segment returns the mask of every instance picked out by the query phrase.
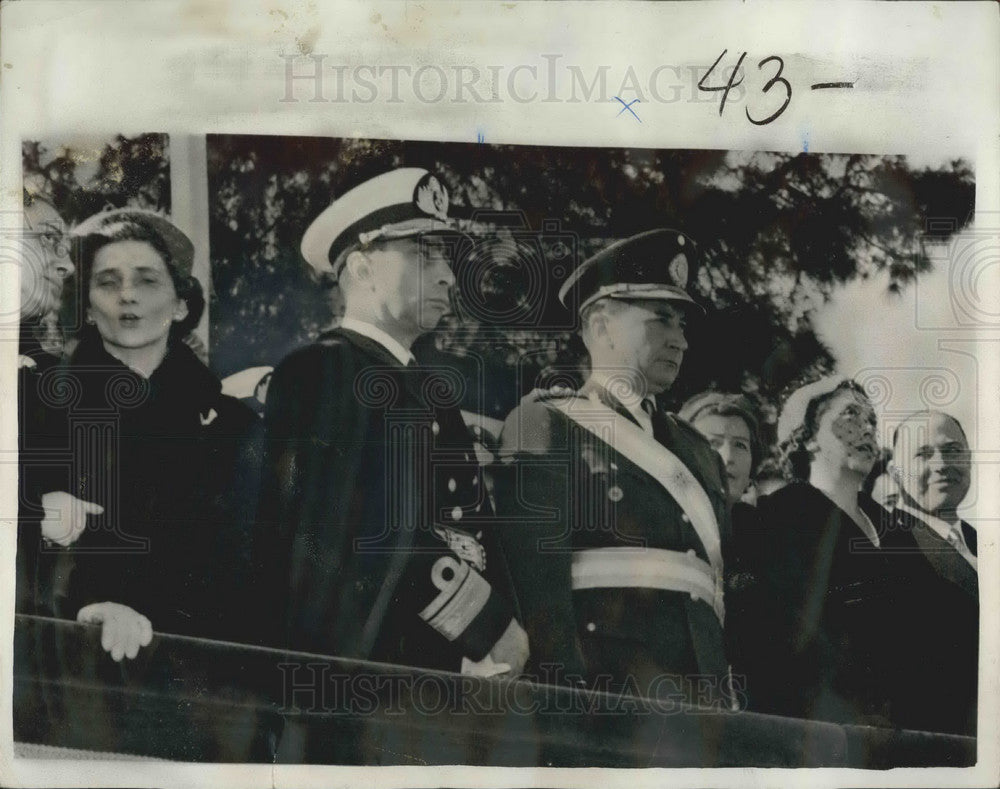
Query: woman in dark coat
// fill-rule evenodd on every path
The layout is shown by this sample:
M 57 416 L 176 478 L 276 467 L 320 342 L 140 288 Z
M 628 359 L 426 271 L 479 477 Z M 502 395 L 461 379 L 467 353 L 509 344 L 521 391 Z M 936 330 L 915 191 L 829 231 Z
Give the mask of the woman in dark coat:
M 746 602 L 742 662 L 747 674 L 750 707 L 757 711 L 844 723 L 887 725 L 891 720 L 889 680 L 902 655 L 894 653 L 907 617 L 909 585 L 914 582 L 905 551 L 908 535 L 886 531 L 888 514 L 860 489 L 879 453 L 874 409 L 860 386 L 851 380 L 825 379 L 797 390 L 787 401 L 777 428 L 792 483 L 759 501 L 758 510 L 762 526 L 751 561 L 758 584 Z
M 103 506 L 103 513 L 92 515 L 71 550 L 74 561 L 64 614 L 85 622 L 102 624 L 102 644 L 115 660 L 132 656 L 151 639 L 152 630 L 193 635 L 216 635 L 228 590 L 218 588 L 232 539 L 233 472 L 242 437 L 255 420 L 253 413 L 235 399 L 222 395 L 220 382 L 181 339 L 198 323 L 205 306 L 200 283 L 191 274 L 194 250 L 189 239 L 169 221 L 151 212 L 122 208 L 92 216 L 75 230 L 87 326 L 67 365 L 61 390 L 65 402 L 70 442 L 76 454 L 75 495 Z
M 744 602 L 755 581 L 754 569 L 748 562 L 761 538 L 756 507 L 743 499 L 764 453 L 758 410 L 746 395 L 708 391 L 697 394 L 684 403 L 678 414 L 703 435 L 722 458 L 727 486 L 727 500 L 731 516 L 731 538 L 724 543 L 726 634 L 726 649 L 733 677 L 735 698 L 741 702 L 745 674 L 741 654 L 745 619 Z

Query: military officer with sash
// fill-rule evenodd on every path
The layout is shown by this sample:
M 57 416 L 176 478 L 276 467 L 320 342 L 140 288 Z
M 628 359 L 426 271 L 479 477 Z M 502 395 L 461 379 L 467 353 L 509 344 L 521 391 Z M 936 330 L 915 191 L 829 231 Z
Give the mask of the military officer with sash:
M 728 531 L 725 479 L 720 459 L 706 440 L 688 424 L 658 408 L 656 397 L 675 382 L 687 347 L 686 330 L 689 315 L 702 311 L 685 290 L 694 243 L 683 232 L 658 228 L 615 243 L 583 263 L 563 284 L 560 300 L 579 309 L 580 334 L 590 356 L 591 374 L 579 391 L 526 399 L 505 421 L 496 476 L 496 504 L 504 521 L 503 540 L 532 654 L 533 671 L 540 679 L 695 703 L 729 703 L 723 636 L 724 619 L 722 542 Z

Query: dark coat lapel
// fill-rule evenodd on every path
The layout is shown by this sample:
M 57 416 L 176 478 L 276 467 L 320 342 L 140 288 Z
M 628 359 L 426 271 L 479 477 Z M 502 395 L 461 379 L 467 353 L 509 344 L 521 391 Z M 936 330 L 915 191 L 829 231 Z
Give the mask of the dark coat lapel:
M 412 403 L 419 403 L 429 408 L 425 391 L 424 383 L 427 377 L 427 371 L 420 367 L 408 367 L 404 365 L 386 348 L 375 340 L 352 330 L 344 329 L 338 329 L 330 335 L 341 334 L 346 340 L 356 347 L 376 365 L 385 367 L 400 378 L 408 400 Z
M 965 542 L 973 556 L 978 556 L 977 551 L 977 533 L 976 529 L 966 522 L 962 520 L 961 525 Z
M 976 572 L 962 556 L 944 539 L 939 536 L 932 528 L 923 521 L 897 508 L 894 512 L 894 519 L 898 529 L 909 531 L 926 558 L 939 576 L 958 586 L 973 598 L 978 599 L 978 577 Z

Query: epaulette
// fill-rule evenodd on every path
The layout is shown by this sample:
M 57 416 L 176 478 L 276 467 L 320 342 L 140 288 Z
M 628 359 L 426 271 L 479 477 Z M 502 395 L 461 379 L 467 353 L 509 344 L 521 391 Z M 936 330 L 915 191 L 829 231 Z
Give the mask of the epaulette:
M 578 392 L 546 392 L 538 397 L 540 401 L 545 403 L 556 400 L 586 400 L 587 396 L 583 395 Z
M 560 400 L 583 399 L 587 397 L 578 391 L 557 391 L 549 390 L 539 395 L 538 402 L 547 402 Z
M 335 330 L 330 330 L 322 333 L 316 339 L 316 344 L 325 347 L 330 347 L 343 344 L 345 342 L 344 337 Z

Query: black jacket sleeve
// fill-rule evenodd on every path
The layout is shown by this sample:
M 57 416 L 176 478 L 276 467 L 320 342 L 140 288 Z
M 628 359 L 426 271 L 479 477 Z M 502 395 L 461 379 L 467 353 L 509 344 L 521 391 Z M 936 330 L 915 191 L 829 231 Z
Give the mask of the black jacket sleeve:
M 438 510 L 428 490 L 432 482 L 421 462 L 419 430 L 387 434 L 392 408 L 413 409 L 415 403 L 406 400 L 402 369 L 387 367 L 368 377 L 373 365 L 345 342 L 303 348 L 277 367 L 268 391 L 260 503 L 256 520 L 256 563 L 265 570 L 276 592 L 267 609 L 283 644 L 292 649 L 366 658 L 395 635 L 385 628 L 432 628 L 472 660 L 482 659 L 510 621 L 512 611 L 479 571 L 454 555 L 432 531 L 433 515 L 421 521 L 421 514 Z
M 571 579 L 572 555 L 572 534 L 575 514 L 570 476 L 569 447 L 569 423 L 540 402 L 520 406 L 509 416 L 502 431 L 499 461 L 492 469 L 499 518 L 502 524 L 500 534 L 530 645 L 532 666 L 538 674 L 552 671 L 545 666 L 557 666 L 564 678 L 583 677 L 584 665 L 577 634 Z

